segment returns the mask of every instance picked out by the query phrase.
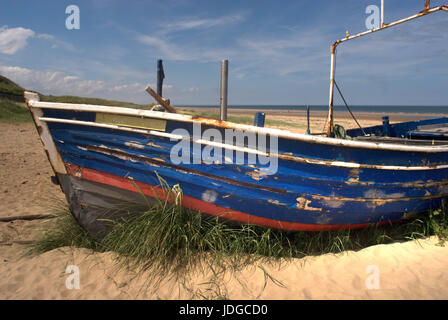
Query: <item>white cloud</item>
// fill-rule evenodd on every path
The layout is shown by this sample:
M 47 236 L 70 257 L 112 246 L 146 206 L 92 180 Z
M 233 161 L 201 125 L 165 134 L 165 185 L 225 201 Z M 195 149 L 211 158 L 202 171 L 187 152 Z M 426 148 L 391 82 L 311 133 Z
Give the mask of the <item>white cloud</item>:
M 137 38 L 140 42 L 146 45 L 157 48 L 160 52 L 166 59 L 173 60 L 189 60 L 188 56 L 184 55 L 182 49 L 177 46 L 164 39 L 157 37 L 145 35 L 142 35 Z
M 141 43 L 157 50 L 159 55 L 168 60 L 183 61 L 199 61 L 203 62 L 214 61 L 218 61 L 236 54 L 236 51 L 232 48 L 215 49 L 206 45 L 197 45 L 174 43 L 170 41 L 168 37 L 164 36 L 156 37 L 157 36 L 140 35 L 136 38 Z
M 200 88 L 198 87 L 188 87 L 190 88 L 185 88 L 180 91 L 185 92 L 191 93 L 198 92 L 200 91 Z
M 50 40 L 55 40 L 55 37 L 54 36 L 49 34 L 41 33 L 42 34 L 37 34 L 37 38 L 41 39 Z
M 64 41 L 58 39 L 52 35 L 43 33 L 41 33 L 36 35 L 36 38 L 44 40 L 51 42 L 51 47 L 52 49 L 61 48 L 65 50 L 74 52 L 78 52 L 80 50 L 77 50 L 75 46 L 68 42 Z
M 181 20 L 177 22 L 164 24 L 163 26 L 162 33 L 170 33 L 187 30 L 194 29 L 206 29 L 221 26 L 229 25 L 240 22 L 244 20 L 244 14 L 234 14 L 230 15 L 216 18 L 200 19 L 187 19 Z
M 58 48 L 74 52 L 78 51 L 72 44 L 58 39 L 52 35 L 43 33 L 37 33 L 33 30 L 20 27 L 14 28 L 9 28 L 6 26 L 2 26 L 0 29 L 0 53 L 12 55 L 26 47 L 29 39 L 34 38 L 50 42 L 53 49 Z
M 206 45 L 202 45 L 197 42 L 193 43 L 183 44 L 178 41 L 174 42 L 172 39 L 178 32 L 195 30 L 200 31 L 224 26 L 228 26 L 242 22 L 245 18 L 245 14 L 239 13 L 220 17 L 199 19 L 195 18 L 180 19 L 176 22 L 163 24 L 160 28 L 150 36 L 140 34 L 135 38 L 140 42 L 159 51 L 160 55 L 169 60 L 186 61 L 212 61 L 226 57 L 234 52 L 231 50 L 211 47 Z
M 17 28 L 9 28 L 6 26 L 2 26 L 4 27 L 0 27 L 0 53 L 11 55 L 15 54 L 18 51 L 26 47 L 28 39 L 34 36 L 35 32 L 32 30 L 19 27 Z
M 147 95 L 145 92 L 145 84 L 136 82 L 131 84 L 118 85 L 99 80 L 86 80 L 74 75 L 70 75 L 57 71 L 44 71 L 25 68 L 17 66 L 8 66 L 0 64 L 0 74 L 5 76 L 18 83 L 22 86 L 30 90 L 35 90 L 46 94 L 59 95 L 92 96 L 128 101 L 139 101 L 144 102 Z M 150 102 L 149 95 L 145 102 Z
M 246 15 L 237 13 L 216 18 L 204 19 L 179 19 L 175 22 L 164 25 L 150 35 L 137 35 L 136 39 L 167 60 L 211 62 L 216 62 L 226 58 L 232 61 L 232 73 L 236 78 L 241 79 L 254 76 L 256 74 L 285 76 L 292 73 L 315 72 L 316 66 L 320 66 L 319 73 L 327 75 L 328 71 L 326 68 L 329 61 L 329 48 L 332 40 L 328 38 L 328 28 L 324 27 L 316 28 L 292 28 L 281 33 L 273 32 L 260 34 L 256 33 L 247 34 L 243 32 L 235 34 L 231 39 L 225 39 L 230 34 L 221 34 L 217 27 L 228 27 L 244 21 Z M 179 37 L 178 32 L 187 30 L 193 33 L 200 31 L 211 31 L 213 38 L 208 32 L 206 36 L 194 36 L 191 41 L 184 41 L 184 37 Z M 222 37 L 222 41 L 216 41 L 217 37 Z

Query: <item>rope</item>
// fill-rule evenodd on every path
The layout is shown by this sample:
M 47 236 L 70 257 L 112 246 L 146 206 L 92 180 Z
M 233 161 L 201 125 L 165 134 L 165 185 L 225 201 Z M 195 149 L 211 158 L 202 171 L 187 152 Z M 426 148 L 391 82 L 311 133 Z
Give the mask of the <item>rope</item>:
M 350 114 L 356 123 L 362 131 L 365 136 L 367 135 L 363 128 L 362 127 L 359 123 L 350 109 L 343 95 L 342 94 L 340 89 L 335 80 L 334 79 L 334 83 L 345 105 Z

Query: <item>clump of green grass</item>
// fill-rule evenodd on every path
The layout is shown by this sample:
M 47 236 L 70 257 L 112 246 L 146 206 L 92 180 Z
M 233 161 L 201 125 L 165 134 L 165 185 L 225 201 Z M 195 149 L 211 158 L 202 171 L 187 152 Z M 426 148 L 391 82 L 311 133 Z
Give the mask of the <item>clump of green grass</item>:
M 372 245 L 406 241 L 437 235 L 443 242 L 448 236 L 448 214 L 445 206 L 426 215 L 422 215 L 408 221 L 391 225 L 374 226 L 358 230 L 346 230 L 326 232 L 289 232 L 270 229 L 252 225 L 239 225 L 227 223 L 217 218 L 206 215 L 181 207 L 182 192 L 178 185 L 171 188 L 163 182 L 167 195 L 166 200 L 158 200 L 157 204 L 142 213 L 131 213 L 120 219 L 112 222 L 112 227 L 101 242 L 94 241 L 76 222 L 67 209 L 50 222 L 53 226 L 46 226 L 47 230 L 40 239 L 32 245 L 31 253 L 40 253 L 64 246 L 88 248 L 97 251 L 112 251 L 117 253 L 120 260 L 126 265 L 144 269 L 150 268 L 155 275 L 180 275 L 185 274 L 202 264 L 224 269 L 229 268 L 237 270 L 244 266 L 258 262 L 266 262 L 329 253 L 337 253 L 348 250 L 359 250 Z
M 422 215 L 408 221 L 391 225 L 374 226 L 358 230 L 346 230 L 326 232 L 288 232 L 251 225 L 242 225 L 230 224 L 220 219 L 181 207 L 182 191 L 177 185 L 172 188 L 162 181 L 167 196 L 165 200 L 159 200 L 144 213 L 130 213 L 120 219 L 111 222 L 111 229 L 100 242 L 96 241 L 79 226 L 67 208 L 60 210 L 56 218 L 47 222 L 43 236 L 31 245 L 29 254 L 38 254 L 58 248 L 67 246 L 90 249 L 97 252 L 115 251 L 120 266 L 136 271 L 144 271 L 149 269 L 150 273 L 145 273 L 146 283 L 154 289 L 163 280 L 173 277 L 180 281 L 186 291 L 195 299 L 227 299 L 227 294 L 224 277 L 227 272 L 231 272 L 244 287 L 244 280 L 238 280 L 237 272 L 247 265 L 258 266 L 265 274 L 265 288 L 268 281 L 280 286 L 284 286 L 263 269 L 263 264 L 281 263 L 285 260 L 329 253 L 338 253 L 348 250 L 359 250 L 373 245 L 409 241 L 435 235 L 439 237 L 441 244 L 448 238 L 448 211 L 445 206 L 426 215 Z M 209 279 L 198 285 L 192 284 L 189 276 L 198 271 L 209 271 Z
M 130 214 L 119 220 L 113 222 L 113 226 L 101 242 L 104 249 L 116 252 L 124 263 L 138 268 L 151 269 L 152 274 L 169 275 L 184 275 L 204 264 L 212 268 L 214 274 L 220 273 L 216 270 L 232 269 L 237 270 L 241 267 L 259 260 L 277 257 L 290 256 L 290 248 L 281 244 L 287 242 L 285 233 L 278 232 L 249 225 L 237 226 L 228 224 L 214 217 L 183 208 L 180 204 L 182 200 L 182 191 L 177 185 L 170 189 L 163 181 L 162 184 L 168 195 L 166 200 L 160 201 L 146 212 Z
M 42 233 L 40 237 L 30 245 L 30 249 L 26 254 L 39 254 L 47 252 L 57 248 L 66 247 L 87 248 L 96 251 L 102 251 L 102 246 L 96 241 L 85 231 L 81 227 L 77 222 L 71 213 L 69 208 L 64 204 L 60 203 L 56 200 L 52 210 L 55 218 L 45 221 L 42 229 Z
M 9 99 L 0 98 L 0 122 L 18 123 L 21 122 L 28 122 L 32 120 L 30 113 L 26 107 L 19 104 L 19 103 L 8 100 Z

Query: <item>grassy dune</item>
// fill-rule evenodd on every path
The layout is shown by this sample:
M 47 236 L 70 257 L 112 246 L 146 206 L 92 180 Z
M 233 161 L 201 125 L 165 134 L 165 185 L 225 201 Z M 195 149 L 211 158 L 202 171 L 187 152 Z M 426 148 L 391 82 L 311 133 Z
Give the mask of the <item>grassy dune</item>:
M 17 123 L 31 121 L 31 118 L 27 109 L 24 103 L 20 103 L 23 99 L 24 88 L 5 77 L 0 75 L 0 122 L 8 122 Z M 126 107 L 141 109 L 149 109 L 150 105 L 144 105 L 127 102 L 118 101 L 96 98 L 92 98 L 73 96 L 61 96 L 45 95 L 38 93 L 41 101 L 66 103 L 85 104 Z
M 20 103 L 9 100 L 4 98 L 0 98 L 0 123 L 4 122 L 11 123 L 17 123 L 33 121 L 30 114 L 24 103 Z
M 25 104 L 0 96 L 0 122 L 9 122 L 14 123 L 27 122 L 32 120 L 28 110 Z M 55 102 L 68 103 L 89 104 L 135 108 L 142 109 L 149 109 L 149 105 L 141 105 L 130 103 L 94 98 L 88 98 L 72 96 L 48 96 L 40 95 L 42 101 Z
M 24 89 L 12 81 L 5 77 L 0 75 L 0 95 L 1 93 L 13 95 L 20 97 L 24 97 L 23 96 Z

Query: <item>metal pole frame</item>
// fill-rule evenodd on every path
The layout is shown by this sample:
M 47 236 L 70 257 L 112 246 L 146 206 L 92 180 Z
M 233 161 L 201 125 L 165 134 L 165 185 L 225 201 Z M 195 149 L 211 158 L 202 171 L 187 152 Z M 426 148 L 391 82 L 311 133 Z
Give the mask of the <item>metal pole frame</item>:
M 333 109 L 334 95 L 335 71 L 336 67 L 336 49 L 339 44 L 354 39 L 385 29 L 398 25 L 402 23 L 416 19 L 426 15 L 440 11 L 448 11 L 448 4 L 430 8 L 428 0 L 425 0 L 425 9 L 417 14 L 389 23 L 384 23 L 384 1 L 381 2 L 381 24 L 379 28 L 373 29 L 354 35 L 350 36 L 347 33 L 347 37 L 336 41 L 331 47 L 331 60 L 330 83 L 329 104 L 328 125 L 328 129 L 327 133 L 328 137 L 332 137 L 334 134 L 334 113 Z
M 228 87 L 228 60 L 222 60 L 221 63 L 221 71 L 220 92 L 220 120 L 225 121 L 227 121 L 227 109 Z

